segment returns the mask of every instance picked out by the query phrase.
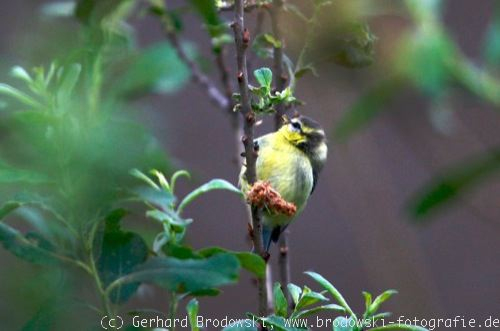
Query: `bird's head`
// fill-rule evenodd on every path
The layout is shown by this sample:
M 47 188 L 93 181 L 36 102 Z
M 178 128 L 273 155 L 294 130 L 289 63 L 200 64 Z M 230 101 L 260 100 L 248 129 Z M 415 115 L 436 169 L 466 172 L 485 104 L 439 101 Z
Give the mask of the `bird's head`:
M 278 132 L 290 143 L 302 150 L 310 150 L 326 142 L 325 136 L 325 132 L 317 122 L 305 116 L 298 116 L 293 118 L 283 117 L 283 125 Z
M 289 119 L 285 117 L 283 119 L 284 124 L 278 132 L 280 134 L 289 142 L 304 152 L 311 158 L 323 162 L 326 160 L 326 156 L 327 150 L 325 133 L 321 126 L 315 121 L 305 116 L 299 116 Z

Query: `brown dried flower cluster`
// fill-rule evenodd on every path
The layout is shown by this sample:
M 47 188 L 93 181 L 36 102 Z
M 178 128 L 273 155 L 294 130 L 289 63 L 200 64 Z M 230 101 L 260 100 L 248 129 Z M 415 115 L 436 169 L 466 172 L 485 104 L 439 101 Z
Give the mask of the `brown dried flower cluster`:
M 250 190 L 247 194 L 247 200 L 250 204 L 261 208 L 265 208 L 272 213 L 281 214 L 289 216 L 294 216 L 298 208 L 292 203 L 288 202 L 282 198 L 280 194 L 275 190 L 271 186 L 269 182 L 263 181 L 256 181 Z

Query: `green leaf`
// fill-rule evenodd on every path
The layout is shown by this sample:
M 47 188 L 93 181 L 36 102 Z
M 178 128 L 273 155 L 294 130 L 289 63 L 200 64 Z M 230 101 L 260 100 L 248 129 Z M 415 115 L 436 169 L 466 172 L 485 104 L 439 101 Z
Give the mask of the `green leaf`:
M 463 56 L 458 57 L 452 61 L 449 61 L 449 65 L 451 74 L 463 88 L 487 102 L 491 103 L 496 106 L 500 106 L 500 81 L 488 71 L 482 69 Z
M 97 24 L 104 19 L 112 15 L 120 10 L 122 6 L 127 5 L 133 4 L 134 0 L 78 0 L 75 10 L 75 15 L 82 23 L 89 24 Z
M 314 304 L 321 301 L 330 301 L 325 296 L 320 293 L 309 291 L 304 291 L 300 299 L 295 308 L 296 311 L 302 310 L 301 309 Z
M 303 310 L 293 314 L 292 318 L 298 319 L 302 319 L 310 316 L 315 315 L 320 312 L 327 311 L 333 311 L 345 314 L 346 312 L 345 308 L 342 307 L 336 304 L 327 304 L 329 305 L 324 305 L 312 308 L 307 310 Z
M 273 291 L 274 303 L 274 311 L 276 315 L 286 318 L 288 315 L 288 303 L 284 294 L 281 288 L 281 284 L 277 281 L 274 285 Z
M 132 169 L 130 172 L 131 175 L 143 181 L 149 185 L 150 186 L 158 190 L 160 190 L 160 187 L 151 179 L 145 174 L 139 170 L 137 169 Z
M 70 17 L 74 14 L 76 7 L 76 2 L 72 1 L 56 1 L 45 4 L 41 6 L 41 12 L 44 16 L 51 17 Z
M 5 249 L 21 259 L 32 263 L 44 265 L 57 265 L 65 257 L 57 255 L 55 251 L 55 246 L 40 235 L 36 233 L 27 233 L 25 236 L 17 230 L 4 223 L 0 222 L 0 241 Z
M 5 203 L 4 203 L 0 209 L 0 220 L 1 220 L 6 216 L 23 205 L 24 204 L 18 201 L 9 201 Z
M 38 310 L 22 328 L 22 331 L 45 331 L 54 330 L 56 327 L 56 321 L 61 313 L 67 313 L 68 303 L 63 301 L 59 298 L 51 298 L 42 304 L 42 305 Z
M 29 107 L 35 108 L 36 109 L 40 109 L 44 107 L 36 100 L 30 96 L 11 86 L 6 84 L 0 83 L 0 95 L 5 95 L 11 97 L 21 103 Z
M 152 171 L 151 169 L 151 174 L 155 176 L 161 187 L 161 188 L 170 192 L 173 194 L 173 192 L 171 189 L 170 185 L 166 179 L 163 173 L 155 169 L 153 169 Z
M 368 292 L 363 291 L 362 293 L 365 299 L 365 309 L 367 312 L 372 303 L 372 295 Z
M 197 322 L 197 318 L 199 310 L 199 304 L 198 299 L 194 298 L 189 301 L 189 302 L 186 307 L 187 313 L 188 313 L 189 321 L 191 327 L 191 331 L 199 331 L 198 323 Z
M 267 33 L 263 34 L 262 35 L 262 36 L 267 43 L 275 48 L 281 48 L 282 46 L 282 45 L 281 41 L 274 38 L 275 37 L 270 34 Z
M 178 170 L 172 175 L 170 183 L 171 187 L 171 189 L 170 189 L 173 195 L 175 192 L 175 187 L 178 179 L 182 177 L 185 177 L 189 179 L 191 178 L 191 176 L 189 172 L 185 170 Z
M 493 20 L 491 22 L 488 28 L 484 42 L 483 49 L 483 56 L 488 63 L 493 66 L 493 65 L 498 67 L 500 59 L 500 5 L 497 3 Z
M 181 293 L 188 292 L 193 292 L 215 288 L 224 285 L 235 283 L 238 279 L 240 265 L 236 257 L 231 254 L 218 254 L 214 256 L 206 259 L 183 259 L 156 257 L 150 259 L 143 264 L 139 266 L 131 273 L 119 279 L 109 286 L 108 291 L 112 290 L 117 286 L 130 283 L 145 282 L 154 283 L 169 290 Z
M 62 207 L 58 206 L 50 200 L 46 198 L 41 197 L 35 194 L 26 193 L 22 193 L 17 195 L 11 200 L 6 202 L 0 209 L 0 220 L 16 209 L 25 206 L 34 206 L 48 213 L 56 220 L 67 227 L 65 230 L 69 230 L 70 226 L 66 221 L 62 215 L 58 211 Z
M 20 66 L 14 66 L 11 70 L 11 76 L 12 76 L 21 80 L 28 84 L 32 83 L 34 81 L 33 80 L 26 70 L 22 67 Z
M 173 257 L 179 259 L 202 259 L 207 256 L 205 256 L 193 251 L 190 247 L 184 246 L 178 244 L 172 243 L 168 243 L 168 245 L 163 246 L 163 247 L 162 251 L 166 254 L 165 255 L 169 257 Z
M 310 271 L 304 273 L 308 275 L 327 290 L 340 305 L 345 308 L 348 313 L 352 316 L 355 317 L 354 313 L 349 306 L 346 301 L 338 290 L 327 280 L 324 277 L 317 273 Z
M 358 98 L 354 105 L 343 115 L 336 126 L 334 134 L 337 139 L 341 141 L 345 141 L 353 135 L 353 134 L 366 126 L 381 113 L 390 107 L 386 107 L 387 103 L 401 91 L 405 85 L 403 80 L 398 77 L 391 77 L 384 80 L 365 94 Z
M 307 320 L 298 321 L 298 325 L 291 327 L 289 321 L 284 318 L 279 316 L 271 315 L 267 317 L 261 317 L 251 314 L 247 314 L 254 319 L 261 322 L 263 326 L 270 330 L 290 331 L 303 330 L 307 330 Z
M 254 40 L 252 44 L 252 49 L 256 54 L 259 57 L 264 59 L 271 58 L 273 54 L 273 44 L 269 43 L 265 36 L 262 34 L 257 36 Z
M 295 306 L 298 302 L 301 294 L 302 293 L 302 289 L 298 286 L 292 283 L 288 283 L 287 288 L 291 296 Z
M 357 330 L 356 325 L 356 321 L 352 317 L 348 318 L 341 316 L 339 316 L 334 320 L 333 325 L 333 330 L 336 331 L 353 331 Z
M 73 91 L 78 81 L 82 68 L 80 64 L 75 63 L 63 68 L 62 77 L 60 77 L 60 82 L 59 87 L 57 91 L 57 98 L 59 103 L 65 103 L 69 101 Z
M 171 225 L 178 226 L 184 228 L 191 223 L 192 223 L 192 219 L 182 219 L 175 211 L 171 210 L 167 210 L 163 211 L 159 210 L 149 210 L 151 211 L 147 211 L 146 216 L 149 217 L 153 218 L 161 222 L 167 222 L 171 224 Z
M 257 324 L 251 319 L 245 319 L 243 320 L 239 320 L 235 321 L 232 325 L 229 326 L 224 328 L 223 331 L 259 331 L 259 328 Z
M 133 199 L 142 201 L 143 202 L 148 203 L 166 210 L 170 209 L 172 205 L 175 201 L 175 198 L 169 191 L 165 190 L 156 189 L 149 187 L 140 187 L 133 190 Z
M 190 0 L 191 4 L 202 18 L 203 18 L 205 23 L 209 26 L 218 26 L 221 22 L 219 18 L 216 5 L 214 0 Z
M 294 73 L 295 78 L 298 79 L 302 78 L 305 75 L 309 73 L 311 73 L 315 76 L 319 76 L 316 69 L 312 63 L 310 63 L 308 64 L 296 69 L 296 70 Z
M 395 331 L 399 330 L 416 331 L 428 331 L 428 329 L 419 326 L 400 324 L 390 324 L 392 325 L 387 325 L 370 329 L 370 331 Z
M 266 87 L 270 92 L 272 81 L 272 71 L 268 68 L 264 67 L 264 68 L 257 69 L 254 71 L 254 75 L 259 84 L 263 87 Z
M 12 167 L 4 163 L 0 162 L 0 184 L 24 183 L 29 184 L 40 184 L 50 182 L 47 176 L 43 174 L 34 171 L 28 170 L 19 169 L 18 167 Z
M 333 52 L 329 59 L 336 63 L 336 64 L 350 68 L 360 68 L 373 64 L 373 47 L 376 37 L 371 32 L 368 24 L 357 22 L 348 22 L 337 31 L 335 31 L 335 37 L 333 41 Z
M 210 247 L 198 251 L 198 254 L 203 257 L 210 257 L 222 253 L 227 253 L 232 254 L 237 257 L 242 267 L 248 271 L 253 273 L 256 277 L 261 278 L 265 278 L 266 268 L 266 264 L 264 260 L 260 256 L 253 253 L 247 252 L 237 252 L 228 250 L 218 247 Z
M 135 233 L 131 232 L 125 232 L 120 229 L 120 224 L 121 218 L 126 214 L 120 209 L 118 213 L 114 212 L 109 215 L 106 220 L 104 232 L 102 239 L 96 238 L 103 241 L 99 242 L 101 247 L 97 260 L 97 267 L 104 286 L 107 286 L 117 279 L 127 275 L 134 270 L 135 267 L 145 262 L 148 255 L 148 249 L 146 244 L 142 237 Z M 128 300 L 137 290 L 140 284 L 138 281 L 133 283 L 129 283 L 115 289 L 110 294 L 111 300 L 116 303 L 122 303 Z
M 500 150 L 493 150 L 487 154 L 477 156 L 470 160 L 461 163 L 450 168 L 442 175 L 436 177 L 415 196 L 410 202 L 410 213 L 417 219 L 421 219 L 428 216 L 439 208 L 449 203 L 462 195 L 467 191 L 478 185 L 487 178 L 499 172 L 500 168 Z
M 293 14 L 305 23 L 309 23 L 309 18 L 308 18 L 304 15 L 300 9 L 300 8 L 295 5 L 288 2 L 285 2 L 284 5 L 284 10 Z
M 428 95 L 432 96 L 439 95 L 450 82 L 450 65 L 458 56 L 458 52 L 454 44 L 449 35 L 436 25 L 429 25 L 418 29 L 404 40 L 397 59 L 396 66 L 398 70 L 411 80 L 415 85 Z
M 194 190 L 187 195 L 180 203 L 177 209 L 178 214 L 181 214 L 185 207 L 189 204 L 194 200 L 203 194 L 213 190 L 227 190 L 236 193 L 243 198 L 243 194 L 240 189 L 239 189 L 232 184 L 225 180 L 221 179 L 213 179 Z
M 385 313 L 379 313 L 372 316 L 371 318 L 373 321 L 377 321 L 381 319 L 385 319 L 390 317 L 391 315 L 392 317 L 392 313 L 388 312 L 383 312 Z
M 382 304 L 394 295 L 398 293 L 396 290 L 387 290 L 383 292 L 383 293 L 376 297 L 376 298 L 370 306 L 368 310 L 367 311 L 367 316 L 370 316 L 376 313 Z
M 130 64 L 124 74 L 117 82 L 117 89 L 120 94 L 133 95 L 137 95 L 150 91 L 158 93 L 173 93 L 180 89 L 190 79 L 190 70 L 183 61 L 178 58 L 177 51 L 167 42 L 160 42 L 143 50 L 132 59 Z

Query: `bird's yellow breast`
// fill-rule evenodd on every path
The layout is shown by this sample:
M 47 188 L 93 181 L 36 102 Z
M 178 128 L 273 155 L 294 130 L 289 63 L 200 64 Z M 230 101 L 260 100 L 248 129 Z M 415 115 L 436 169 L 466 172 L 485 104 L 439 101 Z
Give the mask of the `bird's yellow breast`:
M 303 209 L 312 189 L 313 183 L 313 177 L 311 163 L 305 154 L 287 141 L 281 136 L 273 133 L 264 136 L 258 139 L 259 149 L 259 153 L 256 164 L 257 179 L 270 182 L 271 186 L 280 193 L 280 194 L 286 201 L 294 203 L 297 207 L 298 213 Z M 285 217 L 280 217 L 274 221 L 280 223 L 286 223 Z

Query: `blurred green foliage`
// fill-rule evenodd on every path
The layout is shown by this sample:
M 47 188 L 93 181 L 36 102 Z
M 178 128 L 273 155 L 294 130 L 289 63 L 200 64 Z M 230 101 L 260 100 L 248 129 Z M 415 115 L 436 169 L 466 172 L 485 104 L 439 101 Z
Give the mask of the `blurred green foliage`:
M 147 93 L 169 93 L 179 90 L 188 80 L 191 72 L 169 43 L 160 42 L 143 49 L 137 48 L 133 30 L 126 21 L 136 12 L 137 1 L 83 1 L 71 6 L 66 1 L 43 6 L 42 13 L 55 19 L 74 15 L 81 23 L 78 33 L 78 48 L 67 51 L 65 57 L 55 60 L 48 66 L 40 66 L 30 70 L 17 66 L 11 70 L 12 83 L 0 85 L 0 98 L 6 104 L 0 115 L 0 124 L 2 135 L 0 158 L 0 196 L 3 201 L 0 210 L 0 242 L 6 250 L 27 262 L 55 268 L 76 278 L 83 276 L 75 270 L 82 270 L 96 289 L 96 296 L 102 302 L 97 309 L 92 299 L 84 305 L 102 315 L 111 314 L 134 295 L 142 282 L 156 283 L 172 293 L 171 307 L 176 307 L 178 301 L 189 295 L 216 295 L 219 287 L 237 281 L 242 266 L 262 278 L 265 271 L 265 261 L 251 253 L 229 251 L 216 247 L 196 252 L 184 245 L 183 239 L 190 220 L 180 217 L 183 210 L 200 195 L 215 189 L 225 189 L 241 195 L 241 191 L 222 179 L 213 180 L 190 193 L 178 205 L 174 192 L 176 179 L 188 172 L 176 172 L 169 183 L 162 174 L 171 172 L 171 162 L 149 130 L 138 119 L 136 106 L 132 106 L 131 100 Z M 162 229 L 150 249 L 141 234 L 122 229 L 121 224 L 132 201 L 141 201 L 150 209 L 145 216 L 155 219 Z M 51 293 L 36 314 L 25 326 L 25 330 L 45 330 L 57 328 L 61 315 L 70 316 L 68 312 L 55 308 L 65 300 L 54 301 Z M 130 172 L 134 168 L 145 169 L 155 168 L 156 183 L 136 169 L 132 173 L 147 183 L 139 187 Z M 25 225 L 9 224 L 4 220 L 25 219 Z M 195 56 L 194 47 L 186 45 L 188 54 Z M 75 299 L 68 299 L 67 307 L 73 307 Z M 67 286 L 64 291 L 79 291 Z
M 429 120 L 438 132 L 449 133 L 450 109 L 448 100 L 459 91 L 464 91 L 484 102 L 492 105 L 495 110 L 500 108 L 500 79 L 495 68 L 500 62 L 500 53 L 498 49 L 499 7 L 497 3 L 496 13 L 485 36 L 484 51 L 484 64 L 478 66 L 461 52 L 444 26 L 442 19 L 443 0 L 407 0 L 403 9 L 399 14 L 407 16 L 413 25 L 399 38 L 397 50 L 391 54 L 393 66 L 389 67 L 384 79 L 380 79 L 354 102 L 352 106 L 341 118 L 336 125 L 334 136 L 343 143 L 371 123 L 380 115 L 390 108 L 388 104 L 409 89 L 418 91 L 430 101 Z M 411 214 L 420 218 L 429 216 L 431 211 L 455 201 L 465 191 L 474 187 L 485 178 L 500 171 L 500 166 L 494 161 L 497 157 L 495 152 L 487 151 L 472 162 L 473 166 L 466 162 L 462 165 L 450 166 L 456 177 L 436 177 L 409 202 L 411 206 Z M 366 11 L 360 10 L 360 16 L 369 14 L 369 7 Z M 392 10 L 394 8 L 381 6 L 381 10 Z

